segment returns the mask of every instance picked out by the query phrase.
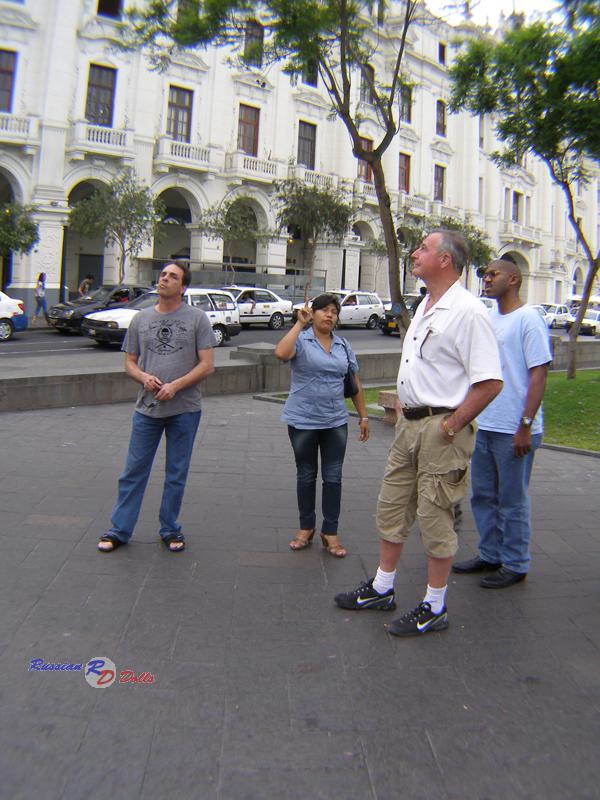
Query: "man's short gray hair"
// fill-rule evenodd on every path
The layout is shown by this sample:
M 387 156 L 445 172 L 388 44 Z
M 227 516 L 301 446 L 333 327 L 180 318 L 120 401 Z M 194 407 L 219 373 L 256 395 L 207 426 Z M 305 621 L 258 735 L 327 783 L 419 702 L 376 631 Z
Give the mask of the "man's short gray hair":
M 470 256 L 470 252 L 468 244 L 463 235 L 454 230 L 441 229 L 437 229 L 430 232 L 440 234 L 441 240 L 438 249 L 438 253 L 445 252 L 449 254 L 454 268 L 457 273 L 461 275 L 465 266 L 469 262 Z

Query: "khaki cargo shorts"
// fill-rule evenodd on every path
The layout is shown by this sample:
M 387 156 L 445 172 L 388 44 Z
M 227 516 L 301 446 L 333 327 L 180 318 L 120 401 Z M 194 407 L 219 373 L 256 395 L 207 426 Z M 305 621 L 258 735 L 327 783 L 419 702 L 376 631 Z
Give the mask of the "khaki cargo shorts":
M 444 558 L 455 555 L 458 545 L 457 536 L 455 532 L 453 508 L 467 493 L 469 465 L 475 442 L 476 424 L 472 422 L 456 435 L 454 441 L 449 443 L 440 435 L 439 428 L 442 417 L 438 415 L 411 422 L 400 415 L 395 430 L 395 439 L 390 449 L 377 505 L 376 522 L 380 538 L 395 543 L 404 543 L 417 517 L 422 540 L 428 556 Z

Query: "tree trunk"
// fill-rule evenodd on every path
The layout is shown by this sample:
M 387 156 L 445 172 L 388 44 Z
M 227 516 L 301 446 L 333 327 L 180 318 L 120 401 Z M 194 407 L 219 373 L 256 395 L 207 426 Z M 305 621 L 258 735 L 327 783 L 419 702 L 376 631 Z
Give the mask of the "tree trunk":
M 387 252 L 390 295 L 393 306 L 400 306 L 400 312 L 395 315 L 398 323 L 406 331 L 410 323 L 410 316 L 402 298 L 400 283 L 400 256 L 397 237 L 392 214 L 390 198 L 387 191 L 384 172 L 380 158 L 373 160 L 372 167 L 375 189 L 378 201 L 379 213 Z
M 316 249 L 315 240 L 306 238 L 303 250 L 303 264 L 304 270 L 307 275 L 304 294 L 304 303 L 307 304 L 313 278 L 314 272 L 315 253 Z

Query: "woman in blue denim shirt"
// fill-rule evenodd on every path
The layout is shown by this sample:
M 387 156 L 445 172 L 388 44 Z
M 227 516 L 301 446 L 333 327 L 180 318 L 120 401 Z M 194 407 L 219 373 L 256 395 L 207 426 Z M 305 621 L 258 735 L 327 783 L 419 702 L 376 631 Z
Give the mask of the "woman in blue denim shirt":
M 290 362 L 292 371 L 290 392 L 282 414 L 282 420 L 288 424 L 288 431 L 295 457 L 297 472 L 297 493 L 300 523 L 300 529 L 290 543 L 291 550 L 302 550 L 310 545 L 316 529 L 315 501 L 319 451 L 321 458 L 323 519 L 321 537 L 323 546 L 333 557 L 342 558 L 347 554 L 338 539 L 338 522 L 341 502 L 342 470 L 347 440 L 348 416 L 344 398 L 344 378 L 350 362 L 357 373 L 358 365 L 352 349 L 333 333 L 338 321 L 340 305 L 335 295 L 323 294 L 313 300 L 311 309 L 306 307 L 298 312 L 298 320 L 277 345 L 274 353 L 280 360 Z M 370 435 L 361 383 L 356 373 L 358 393 L 352 400 L 359 415 L 360 441 L 366 441 Z

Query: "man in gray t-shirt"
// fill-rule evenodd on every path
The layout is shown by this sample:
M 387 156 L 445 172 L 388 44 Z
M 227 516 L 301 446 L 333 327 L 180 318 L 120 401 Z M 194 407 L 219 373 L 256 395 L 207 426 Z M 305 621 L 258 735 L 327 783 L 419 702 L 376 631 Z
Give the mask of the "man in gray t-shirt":
M 200 383 L 214 371 L 213 347 L 215 342 L 210 322 L 205 312 L 187 305 L 182 296 L 190 282 L 189 268 L 174 264 L 167 264 L 161 273 L 157 286 L 157 305 L 138 313 L 133 319 L 122 348 L 126 354 L 124 371 L 141 386 L 136 403 L 128 454 L 124 471 L 119 480 L 118 497 L 111 516 L 111 528 L 99 541 L 98 550 L 110 552 L 129 541 L 135 527 L 155 454 L 163 434 L 166 438 L 166 458 L 164 487 L 159 515 L 161 539 L 172 553 L 184 550 L 185 541 L 177 520 L 181 506 L 195 438 L 201 416 L 201 396 Z

